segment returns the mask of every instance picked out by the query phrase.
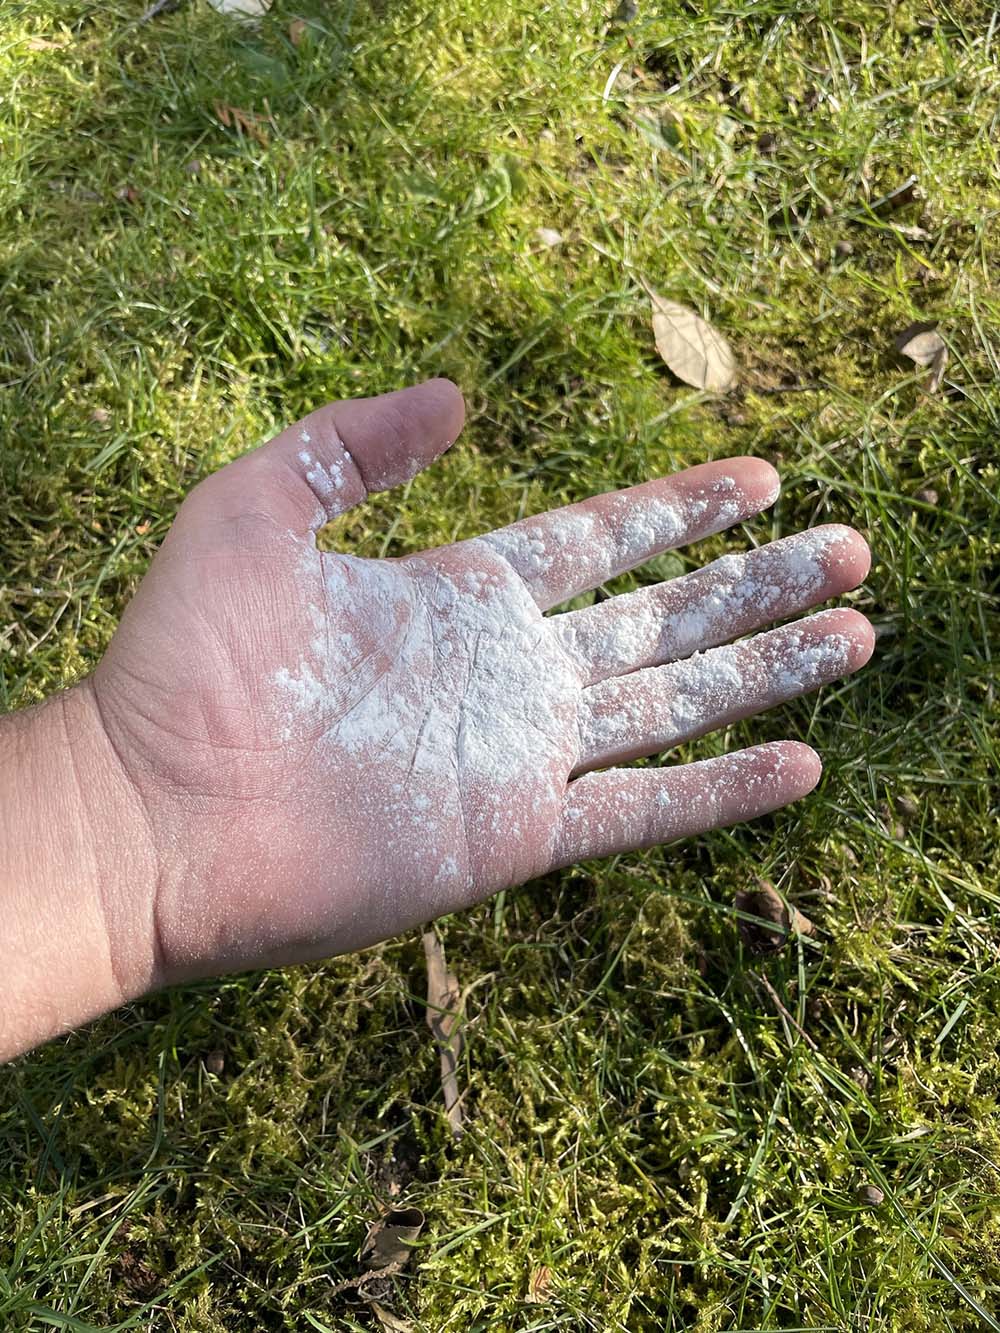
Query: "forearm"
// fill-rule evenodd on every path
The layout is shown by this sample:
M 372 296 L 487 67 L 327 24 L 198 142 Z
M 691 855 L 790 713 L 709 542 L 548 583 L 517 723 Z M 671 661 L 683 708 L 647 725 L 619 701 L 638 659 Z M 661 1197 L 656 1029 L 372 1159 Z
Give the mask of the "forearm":
M 89 685 L 85 683 L 36 707 L 0 718 L 0 1060 L 4 1060 L 139 995 L 156 981 L 155 932 L 151 918 L 155 881 L 155 859 L 142 806 L 105 735 Z

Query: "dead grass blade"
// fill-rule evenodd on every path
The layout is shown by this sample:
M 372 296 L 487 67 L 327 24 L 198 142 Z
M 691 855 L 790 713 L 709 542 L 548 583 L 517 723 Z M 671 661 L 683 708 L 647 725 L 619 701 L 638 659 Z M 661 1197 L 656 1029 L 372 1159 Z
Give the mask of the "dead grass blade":
M 442 1085 L 446 1114 L 453 1134 L 457 1139 L 463 1132 L 463 1112 L 457 1077 L 457 1068 L 463 1045 L 461 1026 L 464 1006 L 464 1000 L 454 974 L 448 970 L 443 945 L 432 928 L 423 932 L 422 938 L 427 967 L 427 1023 L 438 1044 L 440 1052 Z
M 269 143 L 268 135 L 259 127 L 267 123 L 268 117 L 216 100 L 212 105 L 216 117 L 223 128 L 232 128 L 241 134 L 250 136 L 266 149 Z

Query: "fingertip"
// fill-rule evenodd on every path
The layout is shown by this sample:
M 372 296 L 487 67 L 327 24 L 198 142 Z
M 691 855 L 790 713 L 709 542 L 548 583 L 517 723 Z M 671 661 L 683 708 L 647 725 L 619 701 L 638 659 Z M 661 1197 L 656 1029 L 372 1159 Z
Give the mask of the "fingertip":
M 453 381 L 445 377 L 435 377 L 413 387 L 425 395 L 432 404 L 434 413 L 444 427 L 451 444 L 464 427 L 466 411 L 463 394 Z
M 774 504 L 780 494 L 781 486 L 781 479 L 775 467 L 765 460 L 754 456 L 740 456 L 726 461 L 726 467 L 737 474 L 737 479 L 746 494 L 754 498 L 760 511 Z
M 452 445 L 464 423 L 464 403 L 456 385 L 445 379 L 433 379 L 379 396 L 345 401 L 328 405 L 312 417 L 320 427 L 332 423 L 336 439 L 342 444 L 357 467 L 368 493 L 379 492 L 403 483 L 434 461 Z
M 870 547 L 865 538 L 855 529 L 843 524 L 830 524 L 808 530 L 807 536 L 818 534 L 827 542 L 825 561 L 831 581 L 842 591 L 853 589 L 863 583 L 870 571 L 872 558 Z
M 814 625 L 820 621 L 824 635 L 835 634 L 847 640 L 849 645 L 846 667 L 848 673 L 857 671 L 867 664 L 873 655 L 876 639 L 873 627 L 864 615 L 850 608 L 840 607 L 821 612 L 804 622 Z
M 779 809 L 808 795 L 817 785 L 822 774 L 822 763 L 817 753 L 808 744 L 790 740 L 764 743 L 738 753 L 743 763 L 749 766 L 745 771 L 749 789 L 755 793 L 752 805 L 758 814 Z
M 774 774 L 787 782 L 792 793 L 787 799 L 794 800 L 806 795 L 814 789 L 822 776 L 822 762 L 817 752 L 805 742 L 789 741 L 776 742 L 766 748 L 774 751 Z
M 872 561 L 872 553 L 869 543 L 862 534 L 852 528 L 847 528 L 846 531 L 849 535 L 849 547 L 854 562 L 852 572 L 857 584 L 864 582 L 870 572 Z

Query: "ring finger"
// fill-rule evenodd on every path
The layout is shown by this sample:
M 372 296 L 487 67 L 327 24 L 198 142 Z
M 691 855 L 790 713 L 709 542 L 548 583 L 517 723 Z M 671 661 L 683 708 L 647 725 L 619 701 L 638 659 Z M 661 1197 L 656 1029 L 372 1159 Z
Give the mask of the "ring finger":
M 848 527 L 827 524 L 739 555 L 727 555 L 690 574 L 554 618 L 552 626 L 579 665 L 588 684 L 636 670 L 682 659 L 755 631 L 767 623 L 794 615 L 859 585 L 867 574 L 871 555 L 863 538 Z
M 581 751 L 575 773 L 659 752 L 797 697 L 861 668 L 868 660 L 874 647 L 874 633 L 865 617 L 846 609 L 833 609 L 734 644 L 714 649 L 679 662 L 608 679 L 584 690 L 581 723 Z

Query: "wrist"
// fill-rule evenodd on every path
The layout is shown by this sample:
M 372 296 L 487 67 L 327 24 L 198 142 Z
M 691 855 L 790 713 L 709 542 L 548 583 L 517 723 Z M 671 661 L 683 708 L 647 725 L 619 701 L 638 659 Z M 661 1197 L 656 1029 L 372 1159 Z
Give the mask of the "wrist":
M 97 701 L 89 680 L 36 706 L 0 719 L 0 968 L 6 977 L 0 1019 L 0 1059 L 7 1058 L 139 995 L 159 981 L 155 923 L 156 856 L 142 801 L 125 772 L 104 729 Z

